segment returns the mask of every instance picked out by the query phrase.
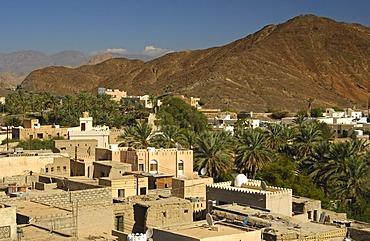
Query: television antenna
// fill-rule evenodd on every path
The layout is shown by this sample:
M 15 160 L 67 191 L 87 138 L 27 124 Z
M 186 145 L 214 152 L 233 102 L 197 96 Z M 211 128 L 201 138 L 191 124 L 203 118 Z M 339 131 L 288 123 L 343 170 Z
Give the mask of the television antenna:
M 207 171 L 207 169 L 206 168 L 202 168 L 200 171 L 200 173 L 202 176 L 206 175 Z
M 146 233 L 146 236 L 147 240 L 151 238 L 153 235 L 153 230 L 154 229 L 150 228 L 146 231 L 145 235 Z

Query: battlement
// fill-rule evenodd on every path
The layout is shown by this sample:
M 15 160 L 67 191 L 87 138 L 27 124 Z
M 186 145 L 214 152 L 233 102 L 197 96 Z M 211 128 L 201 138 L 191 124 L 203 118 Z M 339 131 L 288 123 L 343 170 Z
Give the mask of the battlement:
M 268 196 L 272 196 L 280 194 L 292 194 L 292 189 L 271 186 L 267 186 L 266 190 L 262 190 L 261 185 L 261 181 L 259 180 L 253 180 L 249 179 L 247 183 L 242 184 L 242 185 L 243 186 L 239 187 L 232 186 L 232 181 L 216 183 L 207 185 L 207 187 L 212 188 L 226 190 L 238 192 L 243 193 L 254 194 L 258 194 Z

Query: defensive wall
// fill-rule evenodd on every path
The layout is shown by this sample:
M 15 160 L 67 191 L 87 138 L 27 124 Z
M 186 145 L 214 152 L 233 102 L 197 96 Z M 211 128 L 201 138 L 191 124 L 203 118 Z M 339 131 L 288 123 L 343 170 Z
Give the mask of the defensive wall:
M 244 184 L 240 187 L 231 186 L 233 182 L 223 182 L 212 184 L 207 185 L 207 200 L 215 200 L 218 204 L 237 203 L 241 205 L 247 205 L 270 210 L 272 212 L 285 215 L 290 216 L 292 212 L 292 189 L 283 188 L 279 187 L 267 186 L 266 190 L 262 190 L 261 185 L 261 181 L 257 180 L 248 180 L 248 183 Z

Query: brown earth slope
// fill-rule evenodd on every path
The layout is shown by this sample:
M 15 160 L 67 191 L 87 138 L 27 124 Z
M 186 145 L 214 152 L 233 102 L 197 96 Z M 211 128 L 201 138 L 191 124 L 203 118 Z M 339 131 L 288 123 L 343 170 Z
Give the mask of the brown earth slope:
M 367 102 L 370 86 L 370 28 L 356 24 L 340 23 L 333 20 L 312 15 L 302 15 L 278 25 L 270 25 L 253 34 L 224 46 L 201 50 L 177 52 L 146 62 L 123 59 L 111 59 L 100 64 L 91 66 L 84 66 L 74 69 L 52 67 L 34 71 L 22 83 L 23 89 L 35 91 L 51 91 L 57 94 L 84 91 L 96 91 L 97 87 L 104 87 L 125 89 L 129 94 L 152 94 L 181 93 L 203 98 L 208 107 L 224 107 L 228 105 L 240 109 L 262 111 L 268 108 L 296 110 L 306 108 L 308 98 L 315 98 L 315 106 L 364 106 Z

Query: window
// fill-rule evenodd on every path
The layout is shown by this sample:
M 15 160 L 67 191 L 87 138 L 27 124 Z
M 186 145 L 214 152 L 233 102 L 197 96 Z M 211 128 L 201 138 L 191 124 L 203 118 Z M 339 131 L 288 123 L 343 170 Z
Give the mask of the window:
M 37 133 L 37 138 L 42 139 L 43 139 L 43 133 Z
M 85 131 L 86 129 L 86 123 L 81 123 L 81 131 Z
M 49 168 L 46 167 L 45 170 L 46 174 L 47 173 L 49 172 Z
M 123 231 L 123 229 L 124 221 L 123 223 L 124 218 L 121 214 L 120 216 L 116 216 L 115 219 L 115 229 L 119 231 Z
M 184 213 L 188 213 L 188 210 L 186 209 L 185 208 Z
M 150 173 L 157 173 L 158 171 L 158 162 L 155 160 L 151 160 L 150 163 Z
M 61 168 L 60 170 L 60 166 L 57 166 L 57 172 L 60 172 Z
M 140 190 L 140 195 L 146 195 L 146 187 L 141 187 Z
M 66 147 L 62 147 L 59 149 L 63 150 L 66 150 Z
M 144 164 L 139 164 L 139 171 L 144 171 Z
M 178 175 L 183 175 L 184 173 L 184 161 L 183 160 L 179 160 L 178 163 Z
M 54 167 L 51 167 L 51 172 L 54 172 Z
M 63 166 L 63 171 L 66 172 L 67 171 L 67 167 L 65 166 Z
M 118 197 L 125 197 L 125 189 L 118 189 Z

